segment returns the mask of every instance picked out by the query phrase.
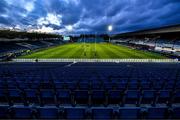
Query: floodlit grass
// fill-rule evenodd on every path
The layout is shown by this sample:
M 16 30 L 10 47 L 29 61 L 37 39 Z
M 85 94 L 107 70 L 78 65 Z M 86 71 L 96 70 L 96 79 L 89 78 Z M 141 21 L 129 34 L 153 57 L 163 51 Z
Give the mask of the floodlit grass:
M 32 53 L 28 55 L 22 56 L 20 58 L 60 58 L 80 58 L 99 59 L 131 59 L 129 58 L 138 59 L 162 59 L 167 58 L 159 54 L 137 50 L 132 49 L 125 46 L 120 45 L 116 45 L 105 43 L 96 43 L 98 44 L 90 43 L 75 43 L 71 44 L 68 44 L 62 45 L 47 49 L 42 50 Z

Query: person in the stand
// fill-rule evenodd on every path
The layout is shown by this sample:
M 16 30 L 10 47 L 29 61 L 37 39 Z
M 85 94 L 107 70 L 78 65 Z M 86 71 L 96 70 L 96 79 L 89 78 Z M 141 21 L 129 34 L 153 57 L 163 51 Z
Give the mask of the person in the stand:
M 35 62 L 38 62 L 38 59 L 36 57 Z

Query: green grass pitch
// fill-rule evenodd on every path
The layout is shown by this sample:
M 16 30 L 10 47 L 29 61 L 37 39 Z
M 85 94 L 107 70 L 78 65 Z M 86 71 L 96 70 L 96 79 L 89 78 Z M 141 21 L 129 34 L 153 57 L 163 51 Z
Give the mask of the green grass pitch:
M 162 59 L 166 58 L 166 57 L 159 54 L 148 52 L 146 52 L 139 50 L 132 49 L 128 47 L 120 45 L 116 45 L 105 43 L 96 43 L 98 44 L 92 43 L 73 43 L 71 44 L 67 44 L 54 47 L 41 50 L 32 53 L 28 55 L 22 56 L 19 58 L 41 58 L 45 59 L 52 58 L 74 58 L 81 59 L 79 58 L 90 59 L 132 59 Z

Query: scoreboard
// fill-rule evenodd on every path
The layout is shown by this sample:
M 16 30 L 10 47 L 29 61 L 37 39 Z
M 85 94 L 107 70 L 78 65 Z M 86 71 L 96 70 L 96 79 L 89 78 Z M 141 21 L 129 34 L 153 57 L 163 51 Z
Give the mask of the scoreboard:
M 70 41 L 72 39 L 68 36 L 64 36 L 63 39 L 65 41 Z

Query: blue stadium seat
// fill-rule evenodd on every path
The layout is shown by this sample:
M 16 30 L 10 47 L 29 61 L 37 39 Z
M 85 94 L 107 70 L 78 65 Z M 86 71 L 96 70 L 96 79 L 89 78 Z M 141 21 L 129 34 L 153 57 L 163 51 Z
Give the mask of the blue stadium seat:
M 10 114 L 11 118 L 16 119 L 29 119 L 33 118 L 33 112 L 31 107 L 25 106 L 21 106 L 15 105 L 17 106 L 13 106 L 10 110 L 11 112 L 10 111 L 11 115 Z
M 108 94 L 108 103 L 111 104 L 120 104 L 122 101 L 123 95 L 123 91 L 119 90 L 110 90 Z
M 34 82 L 30 84 L 30 88 L 33 89 L 39 89 L 40 85 L 40 81 L 36 81 L 38 82 Z
M 48 81 L 40 83 L 39 88 L 42 89 L 52 89 L 53 87 L 53 85 L 49 82 Z
M 21 91 L 20 91 L 16 89 L 9 89 L 8 92 L 8 97 L 12 103 L 23 103 L 24 101 L 23 102 L 23 97 Z
M 40 103 L 38 95 L 37 96 L 37 91 L 33 89 L 26 89 L 24 90 L 25 94 L 25 98 L 28 103 Z
M 75 102 L 78 104 L 88 104 L 89 102 L 89 94 L 87 90 L 76 90 L 74 96 Z
M 173 90 L 175 87 L 175 82 L 173 81 L 170 81 L 166 82 L 164 89 L 165 87 L 165 90 Z
M 163 87 L 163 82 L 155 82 L 153 85 L 153 89 L 156 90 L 161 90 Z
M 112 90 L 114 87 L 115 86 L 114 83 L 111 83 L 107 82 L 105 83 L 104 84 L 104 89 L 107 90 Z
M 64 83 L 62 82 L 55 82 L 54 84 L 56 89 L 64 89 Z
M 170 101 L 171 96 L 171 92 L 168 90 L 160 90 L 159 93 L 158 101 L 156 102 L 161 103 L 169 103 Z
M 100 107 L 98 108 L 92 108 L 92 118 L 95 119 L 102 119 L 100 120 L 105 119 L 113 119 L 113 109 L 109 108 Z
M 29 84 L 28 83 L 20 82 L 18 84 L 19 89 L 24 90 L 25 89 L 29 89 Z
M 16 89 L 17 87 L 16 83 L 14 82 L 7 82 L 8 89 Z
M 116 83 L 116 89 L 119 90 L 126 90 L 127 86 L 127 82 L 118 82 L 120 83 Z
M 58 108 L 57 108 L 53 106 L 47 106 L 43 107 L 38 107 L 37 110 L 38 115 L 37 115 L 39 119 L 58 119 L 59 117 L 59 115 Z
M 7 94 L 4 89 L 0 89 L 0 103 L 7 103 L 8 102 L 8 98 Z
M 149 109 L 148 107 L 148 111 L 147 118 L 150 119 L 164 119 L 168 118 L 168 111 L 167 107 L 150 107 Z
M 57 98 L 58 104 L 72 104 L 71 101 L 71 94 L 69 90 L 57 90 Z
M 64 109 L 65 119 L 85 119 L 86 117 L 86 113 L 85 108 L 81 107 L 76 108 L 72 107 L 68 107 L 70 108 L 66 108 Z
M 176 90 L 180 90 L 180 82 L 178 81 L 175 87 L 176 87 Z
M 8 113 L 9 105 L 0 105 L 0 119 L 4 119 L 9 118 L 8 115 Z
M 77 86 L 77 83 L 75 82 L 67 82 L 66 85 L 67 89 L 72 90 L 76 90 Z
M 175 119 L 180 119 L 180 106 L 176 107 L 174 107 L 173 110 L 173 114 L 172 118 Z
M 82 90 L 89 90 L 89 86 L 90 86 L 88 82 L 80 82 L 79 85 L 79 89 Z
M 92 91 L 92 98 L 91 99 L 93 104 L 105 104 L 106 99 L 105 95 L 105 91 L 103 90 L 96 90 Z
M 139 84 L 136 82 L 130 82 L 128 86 L 128 90 L 138 90 L 139 88 Z
M 156 92 L 155 90 L 144 90 L 142 96 L 141 104 L 155 104 Z
M 92 89 L 94 90 L 98 90 L 102 89 L 102 87 L 101 83 L 97 82 L 93 82 L 92 85 Z
M 140 91 L 134 90 L 128 90 L 125 95 L 125 104 L 133 104 L 138 105 L 139 103 L 140 95 Z
M 141 89 L 144 90 L 151 90 L 151 82 L 145 81 L 147 82 L 143 81 L 145 82 L 142 81 L 141 85 Z
M 1 82 L 4 80 L 0 80 L 0 90 L 6 89 L 6 86 L 4 82 Z
M 55 104 L 55 94 L 53 90 L 49 89 L 50 90 L 47 89 L 45 90 L 41 90 L 40 92 L 41 100 L 42 104 Z
M 121 119 L 140 119 L 141 117 L 141 109 L 138 107 L 127 107 L 125 108 L 120 108 L 119 110 L 118 117 Z
M 174 98 L 173 103 L 180 103 L 180 90 L 176 90 L 178 91 L 175 91 L 174 97 L 173 100 Z

